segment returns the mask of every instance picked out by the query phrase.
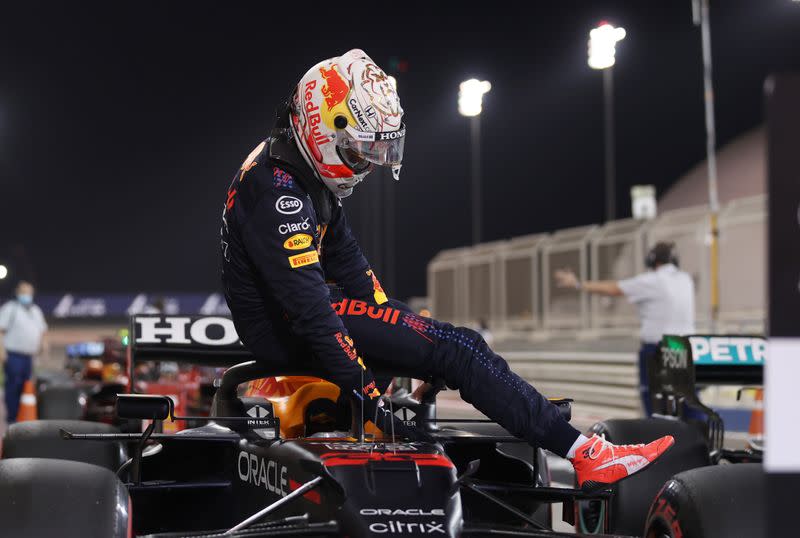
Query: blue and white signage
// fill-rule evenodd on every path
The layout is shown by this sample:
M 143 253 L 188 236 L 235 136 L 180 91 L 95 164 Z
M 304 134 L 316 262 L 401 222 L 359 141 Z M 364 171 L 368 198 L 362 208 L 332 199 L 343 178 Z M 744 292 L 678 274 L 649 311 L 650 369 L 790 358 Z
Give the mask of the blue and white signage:
M 767 353 L 767 341 L 760 337 L 738 336 L 688 336 L 692 351 L 692 357 L 696 365 L 734 365 L 763 366 Z
M 224 297 L 220 293 L 202 294 L 180 293 L 150 294 L 140 293 L 95 295 L 66 293 L 55 295 L 42 294 L 36 296 L 36 301 L 47 317 L 59 319 L 82 318 L 126 318 L 131 315 L 139 314 L 160 313 L 168 315 L 186 315 L 231 316 Z

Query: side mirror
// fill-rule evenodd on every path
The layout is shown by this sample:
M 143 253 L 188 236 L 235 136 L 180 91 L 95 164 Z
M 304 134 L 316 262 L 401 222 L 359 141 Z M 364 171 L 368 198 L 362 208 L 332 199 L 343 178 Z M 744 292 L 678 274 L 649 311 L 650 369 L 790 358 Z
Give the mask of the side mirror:
M 118 394 L 116 399 L 115 410 L 116 415 L 121 418 L 134 419 L 164 420 L 170 417 L 172 412 L 173 402 L 169 397 L 160 395 L 126 394 Z

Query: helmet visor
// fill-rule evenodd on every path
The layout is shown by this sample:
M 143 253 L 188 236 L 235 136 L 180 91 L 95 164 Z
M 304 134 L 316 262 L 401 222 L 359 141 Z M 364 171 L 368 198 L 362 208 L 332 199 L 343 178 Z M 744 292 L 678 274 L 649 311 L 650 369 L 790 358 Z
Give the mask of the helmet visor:
M 373 166 L 371 162 L 365 159 L 351 149 L 342 147 L 337 145 L 336 150 L 338 155 L 344 164 L 356 173 L 363 173 Z
M 367 132 L 359 131 L 349 126 L 344 129 L 337 130 L 336 145 L 343 150 L 350 156 L 355 155 L 378 166 L 396 166 L 401 165 L 405 138 L 405 126 L 404 124 L 396 131 L 374 132 Z

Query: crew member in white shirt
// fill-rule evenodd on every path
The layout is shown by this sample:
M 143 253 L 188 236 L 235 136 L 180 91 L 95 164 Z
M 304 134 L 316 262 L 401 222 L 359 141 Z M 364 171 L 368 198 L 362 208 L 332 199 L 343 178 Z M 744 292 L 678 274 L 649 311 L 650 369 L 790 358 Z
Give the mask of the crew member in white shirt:
M 22 281 L 17 286 L 15 299 L 7 302 L 0 308 L 0 361 L 4 366 L 5 381 L 4 390 L 7 423 L 10 424 L 16 421 L 19 405 L 24 383 L 31 378 L 33 357 L 40 354 L 47 347 L 46 338 L 47 326 L 41 309 L 33 303 L 34 289 L 30 283 Z
M 688 335 L 694 333 L 694 284 L 689 274 L 679 269 L 674 243 L 659 242 L 649 251 L 644 263 L 649 270 L 631 278 L 618 281 L 580 281 L 571 269 L 556 270 L 555 275 L 557 286 L 564 288 L 571 288 L 597 294 L 611 296 L 624 296 L 637 307 L 641 325 L 640 330 L 641 345 L 639 353 L 639 385 L 644 411 L 649 416 L 652 412 L 646 369 L 648 358 L 657 352 L 659 342 L 664 334 Z

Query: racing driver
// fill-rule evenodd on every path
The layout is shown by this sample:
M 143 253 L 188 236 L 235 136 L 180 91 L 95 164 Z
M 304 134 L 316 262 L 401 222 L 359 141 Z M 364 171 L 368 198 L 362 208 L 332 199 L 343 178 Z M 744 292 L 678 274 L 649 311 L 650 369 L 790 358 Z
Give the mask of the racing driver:
M 613 483 L 647 467 L 675 442 L 669 435 L 645 445 L 613 445 L 597 436 L 588 439 L 563 419 L 557 408 L 512 370 L 504 359 L 492 351 L 477 332 L 416 315 L 400 302 L 389 299 L 361 251 L 347 223 L 342 201 L 376 166 L 390 167 L 395 179 L 399 178 L 406 132 L 399 97 L 383 71 L 361 50 L 356 49 L 314 65 L 300 80 L 287 103 L 280 108 L 274 129 L 246 158 L 229 187 L 222 217 L 221 240 L 224 291 L 238 333 L 247 348 L 260 360 L 269 362 L 276 370 L 312 372 L 338 385 L 343 393 L 361 402 L 365 417 L 385 417 L 375 422 L 382 430 L 393 418 L 378 399 L 387 382 L 376 381 L 371 370 L 399 372 L 421 379 L 441 378 L 451 389 L 459 389 L 463 399 L 516 436 L 572 460 L 579 485 L 589 490 Z M 402 423 L 395 421 L 397 431 L 403 432 Z

